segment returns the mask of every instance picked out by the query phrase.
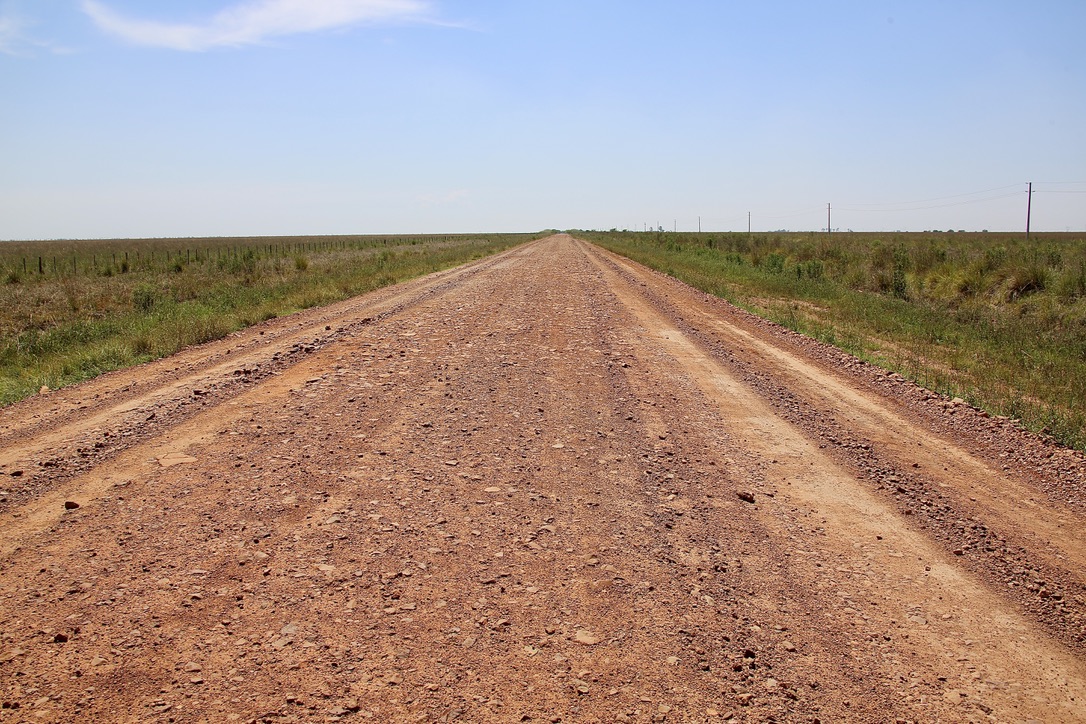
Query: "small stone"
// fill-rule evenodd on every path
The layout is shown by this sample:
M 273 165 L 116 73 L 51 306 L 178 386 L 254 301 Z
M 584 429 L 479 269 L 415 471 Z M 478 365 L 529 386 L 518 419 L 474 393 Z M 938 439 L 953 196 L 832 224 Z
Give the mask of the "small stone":
M 755 503 L 755 497 L 752 492 L 744 491 L 737 491 L 736 494 L 739 499 L 749 503 Z
M 64 510 L 74 510 L 80 508 L 80 504 L 74 501 L 64 501 Z
M 42 385 L 39 390 L 39 394 L 44 395 L 50 392 L 51 391 L 49 387 L 45 385 Z
M 184 667 L 185 672 L 196 673 L 202 671 L 202 667 L 198 664 L 194 662 L 190 661 Z
M 178 452 L 171 452 L 156 459 L 162 467 L 171 467 L 177 465 L 197 462 L 197 458 Z
M 588 630 L 580 629 L 575 634 L 573 638 L 574 641 L 583 645 L 589 646 L 598 644 L 602 641 L 601 637 L 595 633 Z
M 782 642 L 782 647 L 785 651 L 790 652 L 796 652 L 796 647 L 793 643 L 789 641 Z

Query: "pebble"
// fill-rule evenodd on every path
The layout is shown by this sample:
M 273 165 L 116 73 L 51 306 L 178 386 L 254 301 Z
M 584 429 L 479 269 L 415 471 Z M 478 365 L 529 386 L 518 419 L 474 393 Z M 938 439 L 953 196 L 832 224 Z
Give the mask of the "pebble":
M 573 640 L 578 643 L 588 646 L 595 645 L 601 642 L 602 638 L 597 634 L 591 631 L 584 629 L 579 629 L 574 635 Z
M 197 458 L 178 452 L 170 452 L 158 458 L 159 464 L 163 467 L 171 467 L 177 465 L 197 462 Z

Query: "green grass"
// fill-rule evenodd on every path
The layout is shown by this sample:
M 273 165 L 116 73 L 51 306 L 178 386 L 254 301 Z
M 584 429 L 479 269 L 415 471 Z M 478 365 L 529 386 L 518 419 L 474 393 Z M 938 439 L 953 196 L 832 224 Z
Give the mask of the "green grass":
M 1027 242 L 1020 235 L 981 233 L 860 234 L 856 233 L 688 234 L 606 232 L 576 232 L 583 237 L 768 318 L 902 374 L 935 391 L 961 397 L 990 412 L 1014 418 L 1070 447 L 1086 448 L 1086 234 L 1037 234 Z
M 43 384 L 54 389 L 113 370 L 171 354 L 189 345 L 210 341 L 267 319 L 326 304 L 505 250 L 541 235 L 493 234 L 464 236 L 345 237 L 21 242 L 0 243 L 0 404 L 7 404 L 34 394 Z

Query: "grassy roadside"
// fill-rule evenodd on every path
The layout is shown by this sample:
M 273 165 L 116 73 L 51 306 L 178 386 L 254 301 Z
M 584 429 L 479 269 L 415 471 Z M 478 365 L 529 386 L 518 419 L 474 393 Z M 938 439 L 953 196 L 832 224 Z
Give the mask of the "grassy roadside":
M 1019 419 L 1027 427 L 1074 448 L 1086 449 L 1086 234 L 1037 234 L 1028 243 L 1019 235 L 982 233 L 858 234 L 772 233 L 768 234 L 576 232 L 580 236 L 793 329 L 839 347 L 862 358 L 902 374 L 935 391 L 961 397 L 991 413 Z
M 110 371 L 168 355 L 190 345 L 210 341 L 263 320 L 330 303 L 508 249 L 542 235 L 494 234 L 486 235 L 426 237 L 348 237 L 140 240 L 10 243 L 0 244 L 0 397 L 0 404 L 7 404 L 36 393 L 43 384 L 54 389 Z

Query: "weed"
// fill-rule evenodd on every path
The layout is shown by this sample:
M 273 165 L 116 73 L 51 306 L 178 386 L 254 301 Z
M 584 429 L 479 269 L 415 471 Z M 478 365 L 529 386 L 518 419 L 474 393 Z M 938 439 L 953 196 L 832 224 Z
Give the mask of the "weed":
M 148 283 L 142 283 L 133 290 L 132 295 L 133 306 L 137 309 L 145 312 L 149 311 L 154 307 L 157 297 L 157 291 L 155 287 Z

